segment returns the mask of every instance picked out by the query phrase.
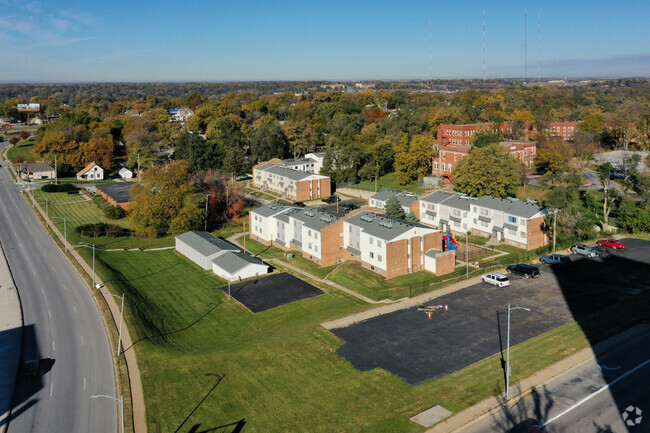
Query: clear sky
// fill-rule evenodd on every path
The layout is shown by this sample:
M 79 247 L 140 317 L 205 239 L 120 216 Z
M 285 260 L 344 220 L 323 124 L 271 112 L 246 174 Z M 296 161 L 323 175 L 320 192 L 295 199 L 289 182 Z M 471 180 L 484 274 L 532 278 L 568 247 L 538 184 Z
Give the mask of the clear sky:
M 650 0 L 557 0 L 427 1 L 294 0 L 278 1 L 116 0 L 110 1 L 84 0 L 0 0 L 0 81 L 72 82 L 77 81 L 183 81 L 429 79 L 430 46 L 433 78 L 482 78 L 482 16 L 485 9 L 487 68 L 487 77 L 524 77 L 524 12 L 527 11 L 528 77 L 538 77 L 538 15 L 541 23 L 541 77 L 599 77 L 650 76 Z

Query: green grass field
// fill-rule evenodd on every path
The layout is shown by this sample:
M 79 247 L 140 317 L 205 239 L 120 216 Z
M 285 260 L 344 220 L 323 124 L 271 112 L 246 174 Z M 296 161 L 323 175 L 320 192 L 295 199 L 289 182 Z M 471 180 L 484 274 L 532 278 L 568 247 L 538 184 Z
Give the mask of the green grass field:
M 30 161 L 35 161 L 39 159 L 32 152 L 35 146 L 35 138 L 31 137 L 26 140 L 20 141 L 9 150 L 7 154 L 9 161 L 13 161 L 20 157 L 22 157 L 25 162 Z
M 383 176 L 380 176 L 377 182 L 377 188 L 379 192 L 386 189 L 405 190 L 421 193 L 427 190 L 427 188 L 420 187 L 418 181 L 404 186 L 399 184 L 395 173 L 389 173 Z M 375 191 L 375 181 L 364 180 L 357 184 L 343 185 L 346 187 L 365 190 L 368 191 Z
M 133 336 L 139 338 L 184 329 L 169 336 L 143 340 L 136 344 L 147 405 L 148 429 L 152 432 L 174 431 L 217 381 L 217 375 L 225 377 L 185 426 L 199 425 L 206 430 L 245 418 L 247 432 L 291 431 L 305 432 L 423 432 L 424 428 L 408 420 L 410 416 L 439 403 L 451 411 L 459 411 L 503 390 L 503 372 L 497 355 L 448 376 L 413 387 L 380 368 L 364 372 L 355 369 L 334 352 L 343 342 L 321 327 L 319 323 L 366 309 L 367 304 L 327 287 L 323 287 L 327 294 L 255 314 L 250 313 L 234 300 L 228 301 L 219 288 L 223 282 L 171 250 L 151 252 L 98 252 L 98 272 L 114 292 L 127 294 L 126 316 Z M 513 383 L 589 345 L 579 325 L 570 323 L 513 348 L 510 356 L 518 361 L 511 375 Z M 590 335 L 604 338 L 630 325 L 630 307 L 640 316 L 647 307 L 647 303 L 636 307 L 633 303 L 602 314 L 622 320 L 616 330 L 598 316 L 582 325 L 591 326 Z

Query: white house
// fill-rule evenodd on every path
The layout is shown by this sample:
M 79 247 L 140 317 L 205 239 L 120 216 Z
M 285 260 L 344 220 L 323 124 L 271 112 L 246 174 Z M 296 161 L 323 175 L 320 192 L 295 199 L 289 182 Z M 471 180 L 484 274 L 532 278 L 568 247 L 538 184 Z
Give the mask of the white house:
M 234 281 L 253 277 L 265 274 L 269 272 L 269 266 L 261 260 L 246 253 L 239 251 L 235 252 L 229 251 L 211 260 L 213 273 L 227 280 Z
M 118 172 L 121 178 L 125 179 L 129 179 L 133 178 L 133 172 L 125 167 L 122 167 Z
M 85 168 L 76 174 L 78 180 L 104 180 L 104 170 L 100 166 L 93 162 L 88 164 Z

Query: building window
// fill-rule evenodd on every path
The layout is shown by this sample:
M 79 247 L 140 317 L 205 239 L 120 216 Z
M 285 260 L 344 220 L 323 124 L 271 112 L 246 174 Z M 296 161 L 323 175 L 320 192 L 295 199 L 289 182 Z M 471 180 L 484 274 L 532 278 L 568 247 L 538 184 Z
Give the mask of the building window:
M 380 240 L 377 241 L 377 246 L 380 247 L 382 246 L 382 241 Z
M 520 224 L 521 226 L 525 226 L 526 225 L 526 221 L 524 219 L 520 219 Z
M 308 230 L 308 236 L 312 237 L 311 236 L 311 230 Z
M 488 210 L 486 209 L 481 209 L 480 212 L 481 215 L 486 216 L 488 215 Z
M 449 164 L 449 171 L 452 171 L 453 167 L 453 165 L 451 164 Z
M 438 162 L 436 161 L 434 161 L 434 169 L 437 170 L 438 168 Z
M 370 245 L 374 245 L 374 239 L 371 237 L 369 237 L 369 243 Z
M 372 252 L 369 253 L 371 259 L 375 258 L 374 257 L 374 253 Z
M 526 237 L 526 232 L 522 232 L 524 231 L 520 232 L 520 237 L 525 239 Z
M 473 206 L 475 207 L 472 207 L 472 210 L 475 214 L 477 211 L 477 207 Z
M 515 225 L 517 221 L 515 217 L 511 216 L 510 217 L 509 215 L 508 220 L 510 223 L 515 223 Z
M 308 249 L 312 249 L 312 244 L 310 243 L 308 243 Z
M 381 262 L 382 262 L 382 256 L 380 255 L 378 255 L 378 261 Z
M 442 170 L 445 171 L 446 169 L 446 163 L 443 162 L 442 165 Z
M 319 250 L 318 245 L 315 245 L 315 249 L 314 247 L 315 252 L 318 252 Z

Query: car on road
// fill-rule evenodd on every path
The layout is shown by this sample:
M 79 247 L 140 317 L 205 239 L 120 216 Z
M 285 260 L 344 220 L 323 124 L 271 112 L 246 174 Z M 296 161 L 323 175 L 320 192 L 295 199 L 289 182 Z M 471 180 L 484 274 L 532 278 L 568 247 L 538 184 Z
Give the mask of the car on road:
M 511 265 L 507 266 L 506 271 L 509 273 L 519 275 L 525 277 L 526 279 L 531 278 L 538 278 L 540 274 L 539 268 L 533 265 L 522 263 Z
M 508 277 L 502 274 L 498 273 L 489 273 L 481 276 L 481 280 L 486 283 L 494 285 L 498 287 L 502 287 L 509 286 L 510 282 Z
M 575 254 L 583 255 L 585 256 L 593 258 L 597 257 L 601 254 L 598 251 L 589 246 L 582 244 L 575 244 L 569 249 Z
M 617 249 L 625 249 L 626 247 L 625 243 L 619 242 L 618 240 L 614 239 L 606 239 L 602 240 L 599 240 L 595 243 L 601 246 L 606 247 Z
M 514 426 L 508 433 L 545 433 L 545 430 L 542 428 L 537 420 L 530 418 Z
M 295 206 L 302 207 L 306 207 L 306 204 L 305 203 L 300 201 L 297 201 L 292 204 Z
M 540 257 L 540 262 L 544 264 L 557 265 L 563 265 L 570 264 L 571 260 L 568 256 L 560 254 L 551 254 L 549 255 L 544 255 Z
M 338 196 L 334 195 L 332 195 L 332 196 L 321 199 L 322 202 L 327 203 L 335 203 L 340 201 L 340 199 Z

